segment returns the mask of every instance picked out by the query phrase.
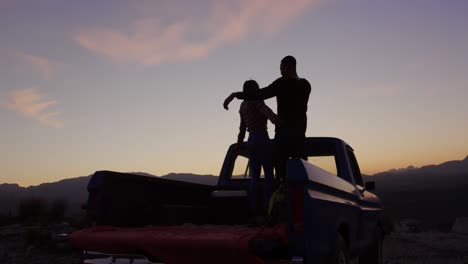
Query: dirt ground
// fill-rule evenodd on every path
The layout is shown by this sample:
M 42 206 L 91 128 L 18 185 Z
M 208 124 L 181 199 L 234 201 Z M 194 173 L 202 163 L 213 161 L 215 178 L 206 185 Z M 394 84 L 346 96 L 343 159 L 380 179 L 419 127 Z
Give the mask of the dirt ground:
M 384 241 L 384 264 L 468 264 L 468 234 L 461 234 L 446 232 L 437 232 L 427 232 L 413 233 L 407 232 L 392 233 L 387 235 Z M 58 239 L 56 235 L 63 231 L 71 231 L 64 227 L 51 227 L 48 232 L 44 233 L 41 228 L 35 227 L 26 227 L 18 225 L 0 227 L 0 264 L 44 264 L 48 263 L 61 264 L 76 264 L 81 263 L 80 252 L 72 249 L 68 247 Z
M 419 233 L 393 233 L 387 236 L 384 241 L 384 263 L 389 264 L 468 264 L 468 234 L 461 234 L 446 232 L 423 232 Z
M 0 227 L 0 264 L 47 264 L 51 263 L 58 264 L 82 264 L 80 251 L 75 250 L 71 248 L 60 238 L 60 234 L 73 231 L 66 225 L 58 225 L 45 228 L 44 227 L 36 226 L 9 225 Z

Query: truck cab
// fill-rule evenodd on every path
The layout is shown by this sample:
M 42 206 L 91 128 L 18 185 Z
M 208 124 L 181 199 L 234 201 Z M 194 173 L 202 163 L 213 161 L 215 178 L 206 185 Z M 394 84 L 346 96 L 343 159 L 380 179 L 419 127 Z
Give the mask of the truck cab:
M 373 249 L 374 259 L 381 258 L 383 233 L 381 223 L 382 212 L 383 208 L 380 201 L 376 195 L 371 192 L 375 189 L 375 182 L 364 183 L 353 148 L 341 139 L 328 137 L 316 138 L 307 138 L 304 145 L 306 160 L 292 159 L 288 160 L 287 181 L 288 223 L 288 231 L 291 251 L 296 255 L 314 257 L 332 255 L 335 246 L 336 240 L 341 239 L 346 243 L 348 257 L 350 258 L 368 253 L 370 247 L 378 247 Z M 224 162 L 218 182 L 218 187 L 239 188 L 248 188 L 249 181 L 248 174 L 248 155 L 245 145 L 237 152 L 234 144 L 229 149 Z

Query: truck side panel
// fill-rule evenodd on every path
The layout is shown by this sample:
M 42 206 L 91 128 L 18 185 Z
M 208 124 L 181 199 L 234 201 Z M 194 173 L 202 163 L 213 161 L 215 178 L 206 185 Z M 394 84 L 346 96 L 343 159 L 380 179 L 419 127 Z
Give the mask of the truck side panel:
M 309 257 L 326 256 L 330 254 L 339 232 L 350 247 L 351 253 L 356 253 L 371 242 L 369 238 L 375 228 L 378 219 L 376 216 L 380 211 L 377 203 L 373 203 L 371 199 L 362 199 L 359 192 L 354 185 L 307 162 L 299 159 L 293 159 L 288 162 L 289 201 L 293 202 L 293 192 L 297 190 L 297 186 L 304 186 L 300 191 L 303 192 L 303 218 L 304 226 L 303 230 L 295 230 L 293 217 L 295 204 L 291 203 L 289 207 L 290 215 L 290 237 L 295 253 L 302 253 Z M 368 196 L 373 196 L 367 192 Z

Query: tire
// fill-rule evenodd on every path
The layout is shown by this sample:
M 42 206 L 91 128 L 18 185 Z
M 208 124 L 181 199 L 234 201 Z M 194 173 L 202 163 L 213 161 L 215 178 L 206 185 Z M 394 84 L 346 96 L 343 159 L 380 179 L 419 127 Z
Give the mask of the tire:
M 379 228 L 377 231 L 376 229 L 374 236 L 374 240 L 372 244 L 369 248 L 363 255 L 359 257 L 359 264 L 382 264 L 383 262 L 383 236 L 382 232 Z
M 349 254 L 348 247 L 344 239 L 341 234 L 337 234 L 337 236 L 334 245 L 332 254 L 328 263 L 333 264 L 350 264 L 350 259 Z
M 333 244 L 332 253 L 327 256 L 319 256 L 321 257 L 315 256 L 315 257 L 308 255 L 304 258 L 304 263 L 309 264 L 350 264 L 350 259 L 348 247 L 346 242 L 341 234 L 337 233 L 335 240 Z

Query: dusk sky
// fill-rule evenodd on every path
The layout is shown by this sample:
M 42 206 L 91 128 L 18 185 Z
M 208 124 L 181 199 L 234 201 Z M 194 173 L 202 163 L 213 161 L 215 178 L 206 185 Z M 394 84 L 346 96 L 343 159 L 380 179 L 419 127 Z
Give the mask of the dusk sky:
M 232 101 L 229 112 L 223 109 L 222 102 L 231 92 L 240 91 L 245 80 L 253 78 L 263 87 L 280 77 L 279 61 L 288 54 L 296 57 L 299 76 L 307 79 L 312 87 L 309 103 L 307 136 L 329 136 L 342 138 L 353 147 L 363 172 L 369 174 L 411 165 L 419 166 L 463 159 L 468 153 L 468 0 L 390 0 L 254 0 L 196 1 L 164 0 L 112 1 L 0 0 L 0 183 L 16 183 L 26 186 L 92 174 L 95 170 L 136 171 L 162 175 L 172 172 L 218 175 L 228 146 L 236 141 L 239 124 L 239 100 Z M 265 101 L 276 112 L 276 99 Z M 270 137 L 274 135 L 273 125 L 269 124 Z

